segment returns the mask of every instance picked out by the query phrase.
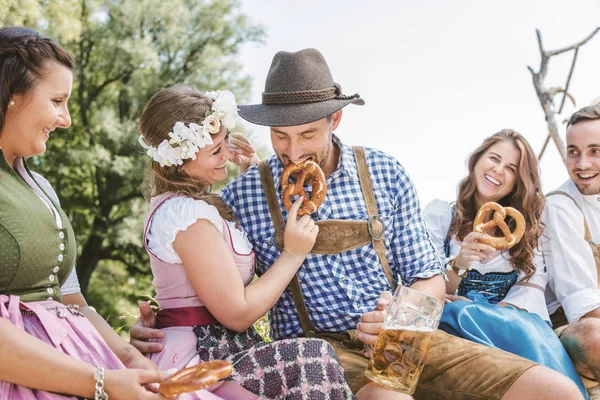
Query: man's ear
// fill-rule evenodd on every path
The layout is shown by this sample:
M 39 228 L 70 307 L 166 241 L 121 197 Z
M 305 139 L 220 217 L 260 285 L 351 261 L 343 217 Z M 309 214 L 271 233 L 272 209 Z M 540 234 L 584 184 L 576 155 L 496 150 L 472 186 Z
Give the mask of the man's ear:
M 331 115 L 331 119 L 332 131 L 335 131 L 340 123 L 342 118 L 342 109 L 339 110 L 335 112 Z

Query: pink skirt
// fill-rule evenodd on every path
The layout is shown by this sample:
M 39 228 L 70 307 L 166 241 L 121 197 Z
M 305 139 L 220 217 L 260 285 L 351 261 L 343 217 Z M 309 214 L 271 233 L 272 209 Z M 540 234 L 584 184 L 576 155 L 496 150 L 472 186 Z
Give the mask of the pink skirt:
M 93 366 L 102 366 L 107 369 L 124 369 L 125 367 L 112 351 L 108 347 L 103 339 L 86 317 L 68 309 L 61 303 L 54 301 L 28 302 L 28 303 L 21 302 L 18 296 L 0 295 L 0 318 L 4 318 L 31 335 L 39 339 L 60 351 L 83 361 Z M 0 399 L 76 399 L 76 396 L 62 395 L 31 389 L 0 380 Z
M 110 370 L 124 369 L 126 368 L 106 344 L 104 340 L 86 317 L 70 310 L 61 303 L 54 301 L 28 302 L 21 302 L 18 296 L 0 295 L 0 316 L 26 332 L 64 353 L 81 360 L 93 366 L 101 366 Z M 55 400 L 77 400 L 75 396 L 57 394 L 28 388 L 0 380 L 0 399 Z M 179 399 L 224 400 L 221 396 L 205 391 L 199 391 L 193 394 L 183 395 Z M 225 399 L 246 399 L 246 397 L 236 397 L 239 389 L 246 393 L 250 393 L 239 387 L 233 387 L 229 384 L 222 390 L 224 394 L 231 393 L 233 397 L 225 397 Z

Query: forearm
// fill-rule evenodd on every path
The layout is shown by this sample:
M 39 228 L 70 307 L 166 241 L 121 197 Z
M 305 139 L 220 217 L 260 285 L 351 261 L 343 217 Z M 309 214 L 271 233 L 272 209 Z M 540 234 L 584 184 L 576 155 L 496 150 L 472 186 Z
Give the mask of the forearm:
M 456 291 L 462 279 L 462 278 L 458 277 L 458 276 L 454 270 L 446 270 L 446 277 L 447 275 L 449 281 L 445 282 L 446 292 L 448 294 L 454 294 Z
M 243 331 L 249 327 L 273 307 L 293 277 L 305 258 L 292 255 L 284 251 L 275 263 L 258 279 L 249 285 L 245 287 L 245 304 L 240 310 L 238 317 L 235 323 L 235 328 L 229 328 L 234 330 Z
M 144 357 L 138 350 L 120 337 L 115 331 L 101 316 L 88 306 L 87 305 L 80 308 L 80 311 L 83 312 L 90 322 L 99 333 L 105 341 L 107 345 L 123 363 L 127 366 L 133 357 Z
M 93 398 L 95 382 L 93 375 L 95 367 L 61 352 L 23 331 L 4 319 L 0 318 L 0 372 L 0 379 L 22 386 L 51 392 L 64 393 L 87 398 Z
M 420 279 L 414 282 L 410 287 L 413 289 L 420 291 L 429 295 L 440 299 L 444 299 L 445 291 L 445 282 L 442 276 L 438 275 L 427 279 Z
M 79 310 L 83 313 L 105 341 L 108 346 L 126 366 L 134 356 L 144 357 L 138 350 L 122 339 L 106 321 L 96 312 L 92 308 L 88 306 L 86 301 L 81 293 L 76 293 L 63 296 L 63 304 L 75 304 L 79 306 Z

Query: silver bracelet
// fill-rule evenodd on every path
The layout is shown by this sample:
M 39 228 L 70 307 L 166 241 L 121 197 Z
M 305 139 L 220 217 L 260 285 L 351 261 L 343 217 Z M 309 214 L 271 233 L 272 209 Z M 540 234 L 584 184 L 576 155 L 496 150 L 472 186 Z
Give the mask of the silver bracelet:
M 94 378 L 96 382 L 95 387 L 95 400 L 108 400 L 109 398 L 107 393 L 105 393 L 104 388 L 104 368 L 102 367 L 97 367 L 94 373 Z

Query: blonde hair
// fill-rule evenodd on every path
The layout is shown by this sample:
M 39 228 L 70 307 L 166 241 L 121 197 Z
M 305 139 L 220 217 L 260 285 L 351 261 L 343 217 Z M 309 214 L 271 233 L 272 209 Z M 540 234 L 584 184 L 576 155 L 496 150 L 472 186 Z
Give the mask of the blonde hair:
M 184 85 L 177 85 L 159 91 L 147 102 L 141 114 L 138 127 L 146 143 L 151 146 L 156 147 L 164 140 L 169 139 L 168 134 L 172 130 L 175 123 L 179 121 L 186 124 L 193 123 L 200 124 L 206 115 L 211 109 L 213 100 L 194 88 Z M 216 207 L 223 218 L 232 221 L 236 221 L 234 214 L 225 204 L 219 196 L 210 193 L 211 186 L 200 182 L 188 174 L 183 168 L 191 159 L 186 160 L 182 166 L 161 166 L 149 158 L 149 164 L 142 187 L 142 191 L 146 199 L 168 192 L 202 200 Z
M 468 175 L 459 184 L 457 191 L 456 211 L 448 233 L 450 237 L 455 234 L 460 241 L 473 230 L 473 221 L 478 210 L 475 202 L 476 184 L 474 173 L 474 167 L 486 151 L 495 144 L 502 141 L 507 141 L 513 144 L 520 152 L 520 158 L 518 166 L 518 174 L 513 191 L 498 201 L 501 205 L 514 207 L 522 213 L 526 222 L 526 228 L 522 240 L 509 250 L 511 267 L 517 271 L 522 271 L 525 275 L 524 280 L 529 278 L 535 273 L 536 269 L 533 261 L 535 249 L 543 232 L 542 213 L 545 203 L 541 188 L 537 159 L 527 140 L 519 133 L 513 130 L 505 129 L 487 138 L 471 155 L 468 162 Z M 511 221 L 510 225 L 513 230 L 515 221 Z

